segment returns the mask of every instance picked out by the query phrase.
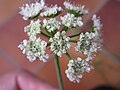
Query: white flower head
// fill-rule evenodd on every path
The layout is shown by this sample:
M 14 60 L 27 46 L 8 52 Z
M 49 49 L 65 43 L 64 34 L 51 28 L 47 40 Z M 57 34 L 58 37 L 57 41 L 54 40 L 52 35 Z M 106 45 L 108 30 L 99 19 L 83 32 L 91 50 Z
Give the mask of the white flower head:
M 84 60 L 78 57 L 77 60 L 70 60 L 68 64 L 68 67 L 65 71 L 67 77 L 71 82 L 75 82 L 79 83 L 81 78 L 82 78 L 85 72 L 90 72 L 91 68 L 92 69 L 94 68 L 88 64 L 89 63 Z
M 38 58 L 44 62 L 46 62 L 49 57 L 47 53 L 46 55 L 46 51 L 44 50 L 46 50 L 47 42 L 44 41 L 39 38 L 35 38 L 35 36 L 33 40 L 33 37 L 31 40 L 31 38 L 28 40 L 23 40 L 23 42 L 21 42 L 21 44 L 17 47 L 20 48 L 22 51 L 23 49 L 23 54 L 26 54 L 28 59 L 29 59 L 30 62 L 34 62 L 33 61 L 37 59 L 35 58 Z
M 45 4 L 44 0 L 39 1 L 41 2 L 30 3 L 32 4 L 26 4 L 19 8 L 22 10 L 19 12 L 21 15 L 23 15 L 23 19 L 26 20 L 33 17 L 37 16 L 43 8 Z
M 80 6 L 76 6 L 72 4 L 69 2 L 66 1 L 63 3 L 66 9 L 74 11 L 77 13 L 79 13 L 81 15 L 88 14 L 88 10 L 84 8 L 84 5 Z
M 88 52 L 87 55 L 87 57 L 85 59 L 86 61 L 90 61 L 94 59 L 93 58 L 97 55 L 90 53 L 92 52 Z
M 63 53 L 64 55 L 70 47 L 70 43 L 69 42 L 70 38 L 65 35 L 65 31 L 61 31 L 63 32 L 57 32 L 52 39 L 51 37 L 49 41 L 51 42 L 50 48 L 51 50 L 52 51 L 56 54 L 61 57 Z
M 74 28 L 83 26 L 82 18 L 80 17 L 76 17 L 74 16 L 76 15 L 72 14 L 67 13 L 67 14 L 62 17 L 61 16 L 62 24 L 63 24 L 67 27 L 70 28 Z
M 54 18 L 52 18 L 48 20 L 44 19 L 43 22 L 43 27 L 49 31 L 47 32 L 51 32 L 56 30 L 60 28 L 61 22 L 60 22 Z
M 79 38 L 79 42 L 78 40 L 76 47 L 75 46 L 75 50 L 81 52 L 86 55 L 93 52 L 97 52 L 101 47 L 101 39 L 96 33 L 92 33 L 91 31 L 91 33 L 87 32 L 85 33 L 81 33 Z
M 25 54 L 26 50 L 25 47 L 26 49 L 27 43 L 28 42 L 25 38 L 18 47 L 19 48 L 24 51 L 21 53 Z
M 22 52 L 22 53 L 26 55 L 27 59 L 31 62 L 36 61 L 34 60 L 38 59 L 46 63 L 49 57 L 49 56 L 46 52 L 47 47 L 49 46 L 49 48 L 48 48 L 51 52 L 59 57 L 62 57 L 63 54 L 67 54 L 65 55 L 70 59 L 68 65 L 67 70 L 66 68 L 65 73 L 68 79 L 72 82 L 79 83 L 81 79 L 84 75 L 84 73 L 89 72 L 94 68 L 89 64 L 89 62 L 91 59 L 92 61 L 96 54 L 96 52 L 100 50 L 102 45 L 101 33 L 101 29 L 102 25 L 100 21 L 100 17 L 98 17 L 95 15 L 93 15 L 92 19 L 93 23 L 91 28 L 91 32 L 86 32 L 78 34 L 72 35 L 67 36 L 67 30 L 68 32 L 68 34 L 73 32 L 70 31 L 69 33 L 69 29 L 75 30 L 82 27 L 83 25 L 83 15 L 88 14 L 88 10 L 87 9 L 86 10 L 84 5 L 79 5 L 71 4 L 71 2 L 66 1 L 63 3 L 64 7 L 65 10 L 61 9 L 63 8 L 61 7 L 56 4 L 57 5 L 51 5 L 49 8 L 47 4 L 46 6 L 44 0 L 38 0 L 34 3 L 32 3 L 26 4 L 19 8 L 22 10 L 19 12 L 23 17 L 24 20 L 32 19 L 29 25 L 28 25 L 24 28 L 24 32 L 29 36 L 29 39 L 28 40 L 24 39 L 20 44 L 18 47 Z M 75 50 L 75 51 L 83 53 L 85 58 L 83 59 L 79 57 L 77 59 L 73 60 L 71 56 L 70 56 L 68 52 L 71 47 L 71 42 L 72 42 L 76 43 Z M 40 36 L 37 34 L 40 34 L 44 36 L 49 40 L 48 43 L 45 41 L 39 38 L 36 37 Z M 79 39 L 74 38 L 75 36 L 76 38 L 79 34 Z M 38 19 L 38 16 L 41 16 L 41 19 Z M 60 15 L 62 12 L 62 16 Z M 43 31 L 41 30 L 45 30 L 45 32 Z
M 92 18 L 93 23 L 94 31 L 99 30 L 101 29 L 102 25 L 100 21 L 100 17 L 98 17 L 94 14 Z
M 53 15 L 53 16 L 58 14 L 58 13 L 62 11 L 62 8 L 57 6 L 57 3 L 55 6 L 47 7 L 48 6 L 45 7 L 43 12 L 42 12 L 39 14 L 43 17 L 48 17 Z
M 32 20 L 29 25 L 24 28 L 24 32 L 26 32 L 28 36 L 35 35 L 35 36 L 41 32 L 40 28 L 41 26 L 40 22 L 42 22 L 38 19 L 39 20 L 35 21 Z

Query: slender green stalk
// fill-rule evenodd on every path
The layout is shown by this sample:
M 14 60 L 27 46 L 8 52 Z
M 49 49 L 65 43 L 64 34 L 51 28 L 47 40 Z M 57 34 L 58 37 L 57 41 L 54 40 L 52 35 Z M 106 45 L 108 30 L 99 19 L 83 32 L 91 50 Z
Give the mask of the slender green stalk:
M 68 28 L 69 27 L 64 26 L 62 30 L 61 29 L 61 33 L 63 31 L 67 32 Z
M 50 31 L 52 32 L 50 33 L 52 37 L 54 36 L 55 32 L 54 31 Z
M 66 10 L 71 14 L 74 14 L 76 18 L 77 17 L 82 16 L 84 15 L 79 13 L 81 12 L 76 12 L 76 10 L 68 10 L 70 9 Z
M 50 36 L 42 32 L 41 33 L 42 35 L 48 38 L 50 38 Z
M 59 85 L 60 90 L 64 90 L 62 80 L 60 68 L 58 56 L 55 54 L 54 57 L 54 61 L 55 63 L 57 76 Z
M 66 51 L 66 56 L 67 56 L 69 60 L 73 60 L 69 53 L 67 52 Z
M 71 38 L 75 37 L 80 35 L 80 33 L 77 34 L 69 36 Z
M 77 43 L 79 41 L 73 40 L 68 41 L 70 42 Z
M 47 43 L 47 47 L 50 46 L 51 43 L 49 43 L 51 42 Z
M 94 27 L 92 24 L 90 31 L 91 32 L 95 33 L 93 32 L 95 32 Z
M 43 29 L 47 34 L 51 35 L 49 31 L 48 33 L 48 31 L 44 26 Z
M 48 32 L 48 30 L 47 29 L 43 27 L 45 31 L 49 36 L 49 37 L 53 37 L 54 35 L 54 33 L 52 32 Z

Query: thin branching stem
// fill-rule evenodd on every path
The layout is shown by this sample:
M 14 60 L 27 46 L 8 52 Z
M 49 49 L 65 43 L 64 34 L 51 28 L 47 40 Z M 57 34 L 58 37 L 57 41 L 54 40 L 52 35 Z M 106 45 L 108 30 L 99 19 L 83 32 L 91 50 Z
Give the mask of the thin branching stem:
M 77 43 L 79 41 L 75 40 L 70 40 L 69 42 Z
M 48 38 L 50 38 L 50 36 L 42 32 L 41 33 L 42 35 Z
M 81 35 L 80 34 L 80 33 L 72 35 L 68 36 L 71 38 Z
M 67 52 L 66 51 L 66 56 L 67 56 L 69 60 L 73 60 L 69 53 Z

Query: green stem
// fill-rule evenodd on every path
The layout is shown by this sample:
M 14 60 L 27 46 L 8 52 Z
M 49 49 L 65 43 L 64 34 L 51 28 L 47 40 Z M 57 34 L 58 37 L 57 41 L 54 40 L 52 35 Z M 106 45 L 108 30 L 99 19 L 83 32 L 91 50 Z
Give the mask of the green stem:
M 54 35 L 54 33 L 52 32 L 48 32 L 48 31 L 45 27 L 44 30 L 45 30 L 48 35 L 49 33 L 49 37 L 53 37 Z
M 42 32 L 41 33 L 42 35 L 48 38 L 50 38 L 50 36 Z
M 77 17 L 82 16 L 84 15 L 79 13 L 81 12 L 75 12 L 77 11 L 73 10 L 68 9 L 68 11 L 67 9 L 68 13 L 76 15 L 74 16 Z
M 50 46 L 50 41 L 48 44 L 47 42 L 47 47 Z
M 68 28 L 69 27 L 64 26 L 62 30 L 61 29 L 61 33 L 63 31 L 67 32 Z
M 92 25 L 90 31 L 91 32 L 95 33 L 94 32 L 96 31 L 94 29 L 94 25 Z
M 69 53 L 67 52 L 66 51 L 66 56 L 67 56 L 69 60 L 73 60 Z
M 51 31 L 51 33 L 50 33 L 53 38 L 55 33 L 56 32 Z
M 71 38 L 75 37 L 80 35 L 80 33 L 77 34 L 69 36 Z
M 73 40 L 68 41 L 70 42 L 77 43 L 79 41 Z
M 43 29 L 46 33 L 50 35 L 50 31 L 49 33 L 48 31 L 44 26 Z
M 59 85 L 60 90 L 64 90 L 63 87 L 62 79 L 61 74 L 59 62 L 58 56 L 55 54 L 54 55 L 54 61 L 55 63 L 57 76 Z

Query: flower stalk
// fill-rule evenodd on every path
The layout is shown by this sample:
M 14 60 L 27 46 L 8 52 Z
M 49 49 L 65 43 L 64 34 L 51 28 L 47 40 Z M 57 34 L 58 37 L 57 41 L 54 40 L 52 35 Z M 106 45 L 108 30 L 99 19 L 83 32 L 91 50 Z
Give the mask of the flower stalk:
M 54 55 L 54 61 L 56 69 L 57 76 L 59 85 L 60 90 L 64 90 L 63 85 L 61 73 L 60 68 L 58 56 L 55 54 Z
M 80 34 L 80 33 L 72 35 L 68 36 L 71 38 L 81 35 Z
M 41 33 L 42 35 L 48 38 L 50 38 L 50 36 L 42 32 Z
M 71 59 L 72 61 L 72 58 L 68 52 L 67 51 L 66 55 L 70 61 Z
M 75 40 L 70 40 L 70 42 L 77 43 L 79 41 Z

